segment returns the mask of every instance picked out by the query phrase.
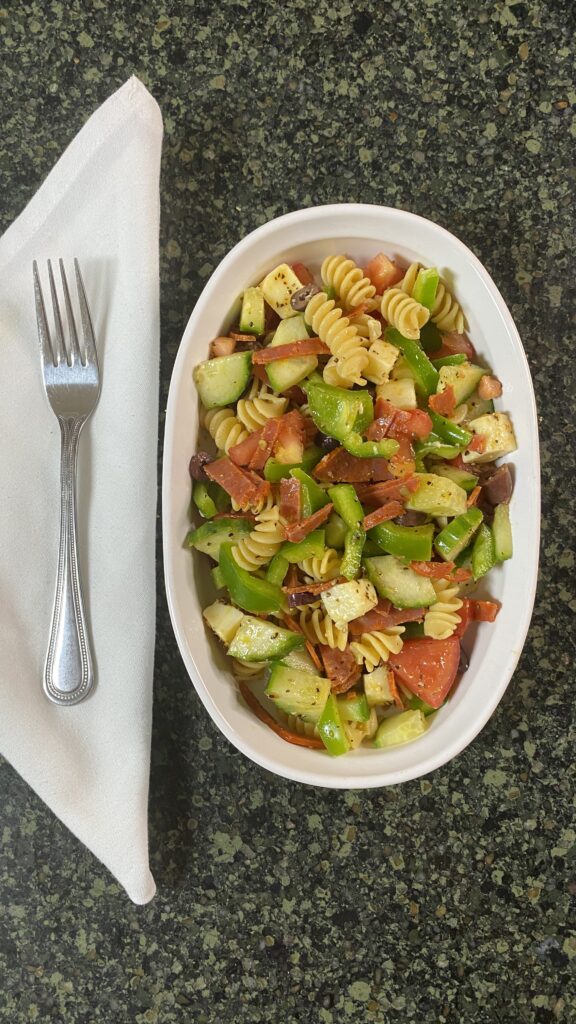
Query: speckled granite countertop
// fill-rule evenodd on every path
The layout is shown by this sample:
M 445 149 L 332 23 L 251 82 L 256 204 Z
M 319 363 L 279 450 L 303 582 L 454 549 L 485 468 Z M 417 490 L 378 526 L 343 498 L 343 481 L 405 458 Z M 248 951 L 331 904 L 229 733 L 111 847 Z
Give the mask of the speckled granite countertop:
M 257 3 L 243 0 L 107 3 L 13 3 L 0 10 L 1 181 L 0 230 L 16 216 L 85 119 L 131 73 L 139 74 L 161 103 L 165 121 L 162 250 L 162 408 L 182 328 L 205 280 L 225 251 L 250 229 L 275 215 L 312 203 L 353 200 L 403 206 L 445 224 L 477 252 L 499 285 L 518 323 L 533 371 L 541 416 L 544 498 L 541 578 L 533 624 L 518 670 L 500 707 L 480 736 L 457 760 L 427 778 L 389 790 L 361 793 L 318 792 L 270 777 L 233 750 L 212 725 L 190 686 L 173 638 L 159 572 L 158 642 L 151 789 L 151 858 L 160 892 L 149 906 L 135 909 L 106 872 L 69 834 L 5 763 L 0 764 L 0 1021 L 107 1024 L 300 1022 L 385 1021 L 513 1023 L 574 1021 L 574 872 L 573 671 L 574 559 L 566 545 L 573 508 L 566 484 L 575 468 L 572 415 L 574 395 L 574 9 L 569 0 L 508 0 L 496 3 L 435 0 Z

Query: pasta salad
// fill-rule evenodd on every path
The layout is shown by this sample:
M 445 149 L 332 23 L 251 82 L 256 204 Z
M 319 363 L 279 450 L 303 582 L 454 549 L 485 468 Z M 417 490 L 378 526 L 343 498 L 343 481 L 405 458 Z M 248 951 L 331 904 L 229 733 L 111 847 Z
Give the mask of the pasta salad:
M 494 622 L 500 604 L 474 596 L 475 583 L 513 554 L 509 507 L 513 484 L 509 464 L 497 462 L 515 450 L 516 440 L 509 416 L 493 406 L 502 393 L 502 383 L 481 362 L 466 332 L 465 314 L 436 268 L 414 263 L 404 268 L 380 252 L 363 269 L 345 254 L 326 257 L 316 277 L 303 263 L 281 263 L 242 295 L 240 318 L 231 331 L 211 341 L 209 357 L 194 368 L 194 380 L 202 405 L 203 446 L 190 459 L 193 525 L 184 545 L 209 558 L 216 599 L 202 612 L 206 623 L 226 649 L 232 673 L 249 708 L 286 741 L 341 756 L 365 742 L 385 749 L 423 734 L 467 667 L 460 642 L 471 621 Z

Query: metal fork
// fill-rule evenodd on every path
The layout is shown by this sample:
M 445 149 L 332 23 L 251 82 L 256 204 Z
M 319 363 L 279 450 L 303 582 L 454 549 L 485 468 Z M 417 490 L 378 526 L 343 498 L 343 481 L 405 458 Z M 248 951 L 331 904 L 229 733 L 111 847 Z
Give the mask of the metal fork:
M 83 337 L 83 350 L 80 346 L 63 261 L 59 261 L 68 329 L 68 340 L 66 344 L 51 261 L 48 261 L 48 274 L 53 310 L 54 331 L 51 336 L 36 260 L 33 265 L 35 299 L 44 383 L 48 400 L 61 428 L 61 492 L 60 537 L 56 587 L 49 641 L 44 670 L 43 686 L 47 697 L 56 704 L 67 705 L 78 703 L 88 695 L 94 684 L 93 661 L 85 616 L 78 556 L 76 510 L 76 468 L 79 436 L 82 428 L 96 406 L 101 391 L 96 347 L 90 314 L 78 261 L 74 261 Z

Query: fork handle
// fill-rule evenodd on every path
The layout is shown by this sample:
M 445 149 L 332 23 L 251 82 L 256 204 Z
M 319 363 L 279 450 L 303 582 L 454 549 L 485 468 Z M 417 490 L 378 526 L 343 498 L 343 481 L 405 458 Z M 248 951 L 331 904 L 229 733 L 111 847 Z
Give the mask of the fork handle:
M 61 493 L 60 538 L 56 588 L 49 642 L 44 671 L 44 691 L 51 701 L 60 705 L 70 705 L 82 701 L 92 689 L 94 680 L 91 651 L 85 616 L 78 556 L 76 510 L 76 468 L 79 436 L 86 418 L 59 418 L 61 433 Z

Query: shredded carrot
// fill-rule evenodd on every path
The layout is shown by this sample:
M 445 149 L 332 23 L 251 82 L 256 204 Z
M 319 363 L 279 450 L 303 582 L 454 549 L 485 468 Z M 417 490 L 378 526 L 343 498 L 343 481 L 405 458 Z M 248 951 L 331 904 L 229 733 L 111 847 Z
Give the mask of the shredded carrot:
M 481 486 L 475 486 L 468 496 L 467 501 L 467 507 L 470 508 L 476 505 L 482 489 Z
M 252 361 L 254 365 L 260 365 L 279 360 L 301 357 L 301 356 L 319 354 L 330 354 L 330 350 L 326 344 L 319 338 L 315 337 L 307 337 L 287 344 L 270 347 L 254 351 L 252 355 Z
M 313 749 L 323 749 L 324 745 L 321 740 L 314 737 L 305 737 L 292 732 L 280 725 L 266 709 L 262 706 L 257 698 L 250 690 L 244 681 L 238 680 L 239 689 L 243 698 L 248 706 L 261 721 L 268 726 L 278 735 L 286 741 L 295 745 L 306 747 Z
M 282 611 L 279 615 L 287 628 L 304 636 L 306 635 L 303 630 L 297 622 L 285 612 Z M 312 660 L 318 671 L 323 672 L 323 666 L 313 644 L 306 639 L 305 646 Z
M 388 680 L 389 688 L 396 706 L 403 710 L 404 710 L 404 704 L 398 687 L 396 681 L 394 673 L 391 668 L 388 671 Z

